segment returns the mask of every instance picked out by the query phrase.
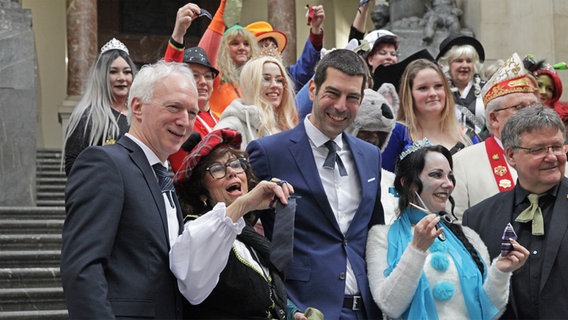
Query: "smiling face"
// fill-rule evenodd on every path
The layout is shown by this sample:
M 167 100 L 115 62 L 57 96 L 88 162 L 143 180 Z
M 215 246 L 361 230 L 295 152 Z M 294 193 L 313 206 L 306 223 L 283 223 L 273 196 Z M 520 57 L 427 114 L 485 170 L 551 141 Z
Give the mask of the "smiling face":
M 508 163 L 517 170 L 519 182 L 522 187 L 532 193 L 543 193 L 550 189 L 560 182 L 565 173 L 566 155 L 566 150 L 557 156 L 548 149 L 545 155 L 539 156 L 530 154 L 528 150 L 508 148 L 506 152 Z M 557 146 L 564 145 L 563 133 L 557 128 L 550 128 L 538 129 L 529 132 L 525 132 L 520 135 L 520 147 L 529 148 L 543 147 L 556 145 Z
M 473 74 L 474 66 L 473 60 L 469 57 L 467 57 L 463 54 L 455 59 L 451 61 L 449 65 L 450 69 L 450 74 L 451 78 L 459 89 L 464 89 L 472 78 Z
M 445 79 L 441 78 L 438 72 L 431 68 L 427 68 L 419 71 L 416 75 L 413 81 L 412 90 L 412 95 L 414 102 L 415 113 L 418 117 L 422 116 L 441 115 L 445 106 L 446 93 L 445 92 L 444 83 Z
M 429 210 L 433 212 L 438 212 L 444 210 L 450 195 L 454 188 L 453 179 L 453 173 L 447 160 L 442 153 L 429 151 L 425 156 L 425 165 L 419 177 L 422 184 L 422 189 L 420 196 Z
M 190 63 L 189 65 L 194 75 L 194 78 L 196 82 L 198 94 L 198 102 L 200 111 L 208 111 L 208 104 L 213 90 L 214 74 L 209 68 L 200 64 Z
M 245 64 L 251 57 L 251 44 L 242 37 L 238 36 L 229 42 L 229 48 L 230 56 L 237 66 L 241 66 Z
M 309 84 L 309 92 L 310 98 L 313 102 L 312 112 L 309 119 L 314 125 L 317 128 L 329 138 L 333 139 L 349 126 L 353 122 L 362 99 L 362 94 L 363 76 L 350 76 L 336 69 L 329 67 L 326 71 L 327 74 L 326 79 L 322 84 L 317 92 L 314 80 L 311 80 Z
M 115 101 L 124 101 L 128 98 L 129 90 L 133 80 L 133 75 L 132 70 L 130 66 L 125 59 L 119 56 L 114 60 L 110 66 L 109 71 L 109 82 L 112 96 Z
M 396 64 L 398 61 L 398 55 L 397 50 L 394 44 L 390 43 L 381 43 L 372 54 L 367 57 L 367 63 L 371 66 L 372 72 L 380 65 L 388 66 L 389 65 Z
M 285 79 L 279 67 L 274 63 L 268 62 L 264 63 L 262 73 L 262 79 L 260 91 L 262 97 L 268 101 L 269 101 L 273 108 L 278 108 L 282 101 L 282 96 L 284 89 L 285 83 Z
M 539 89 L 539 97 L 542 102 L 545 103 L 552 99 L 554 94 L 554 84 L 551 77 L 545 74 L 544 74 L 537 76 L 537 80 Z
M 130 132 L 152 150 L 161 161 L 165 162 L 168 156 L 178 151 L 189 135 L 193 127 L 198 110 L 197 101 L 197 92 L 193 84 L 181 74 L 172 73 L 156 83 L 153 92 L 153 96 L 148 103 L 144 103 L 137 97 L 133 98 L 131 106 L 133 118 Z
M 236 170 L 231 167 L 233 166 L 225 166 L 238 158 L 234 155 L 228 152 L 213 161 L 209 168 L 215 164 L 220 164 L 226 167 L 226 174 L 223 178 L 217 179 L 207 172 L 203 179 L 203 184 L 209 195 L 212 207 L 219 202 L 224 202 L 227 206 L 234 202 L 239 197 L 247 193 L 248 191 L 248 185 L 246 172 L 243 170 Z

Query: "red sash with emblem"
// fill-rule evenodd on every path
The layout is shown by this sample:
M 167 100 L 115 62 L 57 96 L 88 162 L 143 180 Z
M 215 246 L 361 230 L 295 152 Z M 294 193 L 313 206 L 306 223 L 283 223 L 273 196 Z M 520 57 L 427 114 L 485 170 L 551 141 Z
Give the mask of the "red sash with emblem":
M 492 169 L 494 177 L 500 192 L 501 192 L 513 189 L 514 183 L 507 163 L 506 162 L 503 150 L 497 142 L 493 135 L 487 139 L 485 141 L 486 150 L 490 165 Z

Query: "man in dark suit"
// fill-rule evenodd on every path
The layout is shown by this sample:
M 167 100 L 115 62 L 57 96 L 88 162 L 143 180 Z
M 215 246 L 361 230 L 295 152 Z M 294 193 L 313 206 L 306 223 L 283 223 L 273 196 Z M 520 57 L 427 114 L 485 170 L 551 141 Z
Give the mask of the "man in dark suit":
M 512 275 L 509 303 L 503 318 L 541 319 L 564 318 L 568 315 L 568 278 L 565 273 L 568 262 L 568 180 L 564 175 L 566 160 L 566 135 L 565 126 L 554 110 L 542 105 L 535 105 L 519 111 L 508 119 L 501 133 L 502 140 L 508 162 L 517 171 L 518 181 L 513 190 L 499 193 L 465 211 L 463 220 L 463 224 L 477 231 L 488 248 L 492 259 L 500 254 L 503 231 L 508 223 L 512 225 L 518 236 L 518 242 L 529 250 L 530 256 L 525 265 Z
M 385 222 L 380 198 L 380 149 L 343 132 L 354 119 L 362 98 L 367 79 L 367 71 L 363 61 L 354 53 L 348 50 L 335 50 L 324 56 L 316 68 L 315 77 L 309 82 L 309 94 L 313 104 L 312 113 L 294 129 L 253 141 L 247 146 L 253 171 L 261 179 L 279 178 L 286 179 L 293 187 L 298 196 L 295 222 L 293 262 L 287 271 L 286 287 L 291 300 L 302 309 L 310 306 L 321 310 L 328 319 L 356 319 L 379 318 L 379 311 L 370 294 L 365 265 L 365 248 L 368 230 L 372 225 Z M 274 215 L 266 214 L 262 219 L 267 236 L 271 238 L 274 222 Z
M 182 225 L 181 209 L 174 194 L 158 182 L 158 172 L 167 172 L 167 157 L 178 150 L 191 131 L 198 110 L 196 85 L 190 69 L 181 64 L 159 62 L 153 65 L 144 66 L 137 75 L 131 86 L 129 100 L 129 132 L 114 145 L 87 148 L 78 157 L 69 175 L 66 190 L 66 209 L 67 215 L 64 226 L 61 265 L 61 275 L 70 319 L 154 318 L 165 319 L 181 319 L 182 299 L 177 287 L 176 279 L 170 271 L 168 253 L 171 245 L 175 240 Z

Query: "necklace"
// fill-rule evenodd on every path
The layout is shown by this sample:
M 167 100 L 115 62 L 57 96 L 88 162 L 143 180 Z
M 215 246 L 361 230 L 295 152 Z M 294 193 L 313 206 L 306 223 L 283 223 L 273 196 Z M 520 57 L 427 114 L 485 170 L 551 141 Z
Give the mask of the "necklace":
M 111 145 L 116 143 L 116 141 L 115 137 L 111 136 L 110 131 L 107 136 L 107 138 L 103 144 L 103 146 L 106 145 Z M 118 125 L 119 120 L 123 113 L 113 108 L 113 110 L 115 110 L 118 114 L 118 115 L 115 120 L 116 120 L 116 125 Z

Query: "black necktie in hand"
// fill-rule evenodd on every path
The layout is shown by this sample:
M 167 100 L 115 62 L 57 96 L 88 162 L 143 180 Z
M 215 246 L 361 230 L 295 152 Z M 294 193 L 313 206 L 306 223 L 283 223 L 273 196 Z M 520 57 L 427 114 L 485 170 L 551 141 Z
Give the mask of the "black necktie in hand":
M 348 175 L 345 167 L 341 159 L 338 155 L 336 151 L 336 147 L 337 147 L 335 142 L 331 140 L 330 140 L 325 143 L 325 145 L 329 151 L 324 163 L 323 167 L 326 168 L 334 169 L 336 161 L 337 163 L 339 172 L 341 176 L 346 176 Z
M 157 163 L 152 166 L 156 175 L 157 176 L 159 185 L 162 192 L 165 192 L 172 208 L 175 207 L 171 193 L 174 189 L 173 183 L 171 178 L 169 177 L 167 169 L 161 164 Z
M 280 201 L 276 201 L 275 212 L 275 220 L 273 230 L 272 242 L 270 257 L 272 264 L 285 276 L 287 270 L 293 259 L 294 226 L 294 222 L 296 207 L 296 200 L 293 196 L 288 199 L 288 203 L 285 207 Z

